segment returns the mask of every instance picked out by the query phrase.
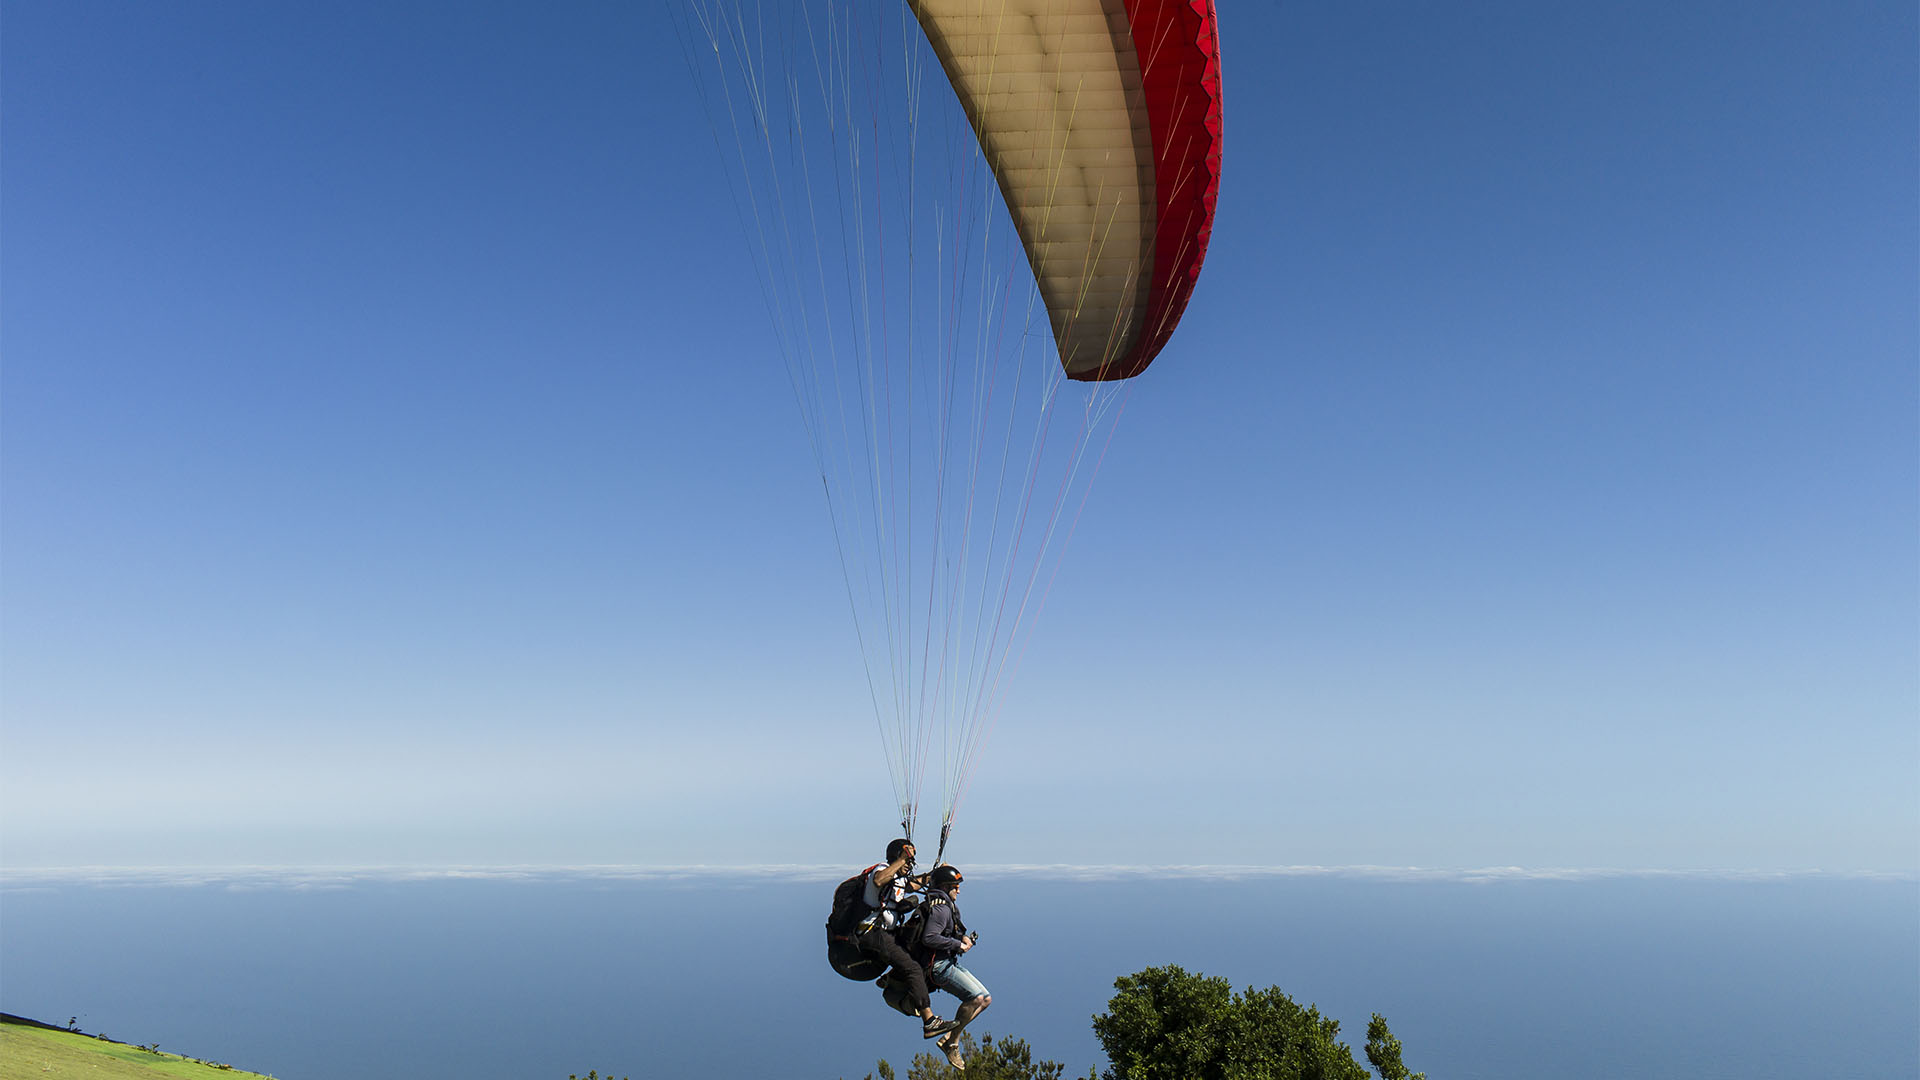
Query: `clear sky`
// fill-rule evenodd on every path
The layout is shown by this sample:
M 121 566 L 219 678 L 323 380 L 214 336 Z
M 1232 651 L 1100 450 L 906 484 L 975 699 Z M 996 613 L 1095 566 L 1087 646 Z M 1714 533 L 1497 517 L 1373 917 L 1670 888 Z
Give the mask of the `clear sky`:
M 1179 334 L 1137 386 L 977 780 L 951 854 L 962 861 L 1920 870 L 1920 33 L 1912 3 L 1285 4 L 1224 2 L 1225 164 L 1212 250 Z M 0 861 L 7 865 L 238 863 L 847 863 L 871 856 L 894 818 L 825 518 L 710 134 L 663 6 L 108 4 L 13 1 L 0 16 Z

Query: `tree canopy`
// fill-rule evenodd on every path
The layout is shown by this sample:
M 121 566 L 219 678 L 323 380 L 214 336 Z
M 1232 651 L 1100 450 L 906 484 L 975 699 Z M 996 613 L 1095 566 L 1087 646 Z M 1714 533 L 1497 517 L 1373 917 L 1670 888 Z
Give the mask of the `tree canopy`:
M 1149 968 L 1117 979 L 1106 1013 L 1093 1017 L 1093 1028 L 1111 1063 L 1103 1075 L 1089 1069 L 1086 1080 L 1235 1080 L 1373 1080 L 1373 1075 L 1339 1038 L 1340 1022 L 1322 1015 L 1314 1005 L 1301 1006 L 1275 986 L 1235 993 L 1229 980 L 1169 966 Z M 1056 1061 L 1036 1060 L 1024 1039 L 963 1036 L 964 1073 L 934 1054 L 918 1054 L 908 1069 L 907 1080 L 1061 1080 L 1066 1066 Z M 1402 1044 L 1377 1012 L 1368 1024 L 1365 1056 L 1381 1080 L 1425 1080 L 1425 1073 L 1411 1073 L 1402 1062 Z M 879 1080 L 897 1080 L 891 1064 L 878 1062 Z
M 1192 973 L 1171 965 L 1151 968 L 1117 979 L 1107 1012 L 1093 1018 L 1093 1027 L 1110 1061 L 1105 1080 L 1372 1080 L 1369 1072 L 1338 1037 L 1340 1025 L 1310 1005 L 1302 1007 L 1275 986 L 1235 993 L 1228 979 Z M 1424 1080 L 1424 1074 L 1409 1074 L 1401 1061 L 1401 1047 L 1381 1016 L 1374 1014 L 1368 1030 L 1367 1057 L 1385 1080 Z

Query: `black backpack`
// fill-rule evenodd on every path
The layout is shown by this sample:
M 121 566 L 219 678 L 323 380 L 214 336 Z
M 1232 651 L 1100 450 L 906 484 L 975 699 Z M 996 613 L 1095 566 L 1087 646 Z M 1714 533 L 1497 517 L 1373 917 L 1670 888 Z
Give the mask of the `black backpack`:
M 836 972 L 849 979 L 869 981 L 878 977 L 888 966 L 879 959 L 860 952 L 853 936 L 855 929 L 871 910 L 864 900 L 864 891 L 869 875 L 881 864 L 875 864 L 839 884 L 836 888 L 828 920 L 826 924 L 829 962 Z
M 875 864 L 842 882 L 836 887 L 826 927 L 830 938 L 850 938 L 858 924 L 871 910 L 864 900 L 864 890 L 869 876 L 880 864 Z

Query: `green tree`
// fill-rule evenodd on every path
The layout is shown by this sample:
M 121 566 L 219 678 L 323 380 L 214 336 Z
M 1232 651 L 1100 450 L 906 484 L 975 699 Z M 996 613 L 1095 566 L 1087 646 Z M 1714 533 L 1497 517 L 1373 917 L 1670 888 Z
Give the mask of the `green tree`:
M 1400 1040 L 1391 1033 L 1383 1017 L 1376 1012 L 1370 1019 L 1365 1052 L 1369 1061 L 1384 1080 L 1425 1080 L 1425 1073 L 1410 1073 L 1401 1060 L 1402 1046 Z
M 989 1033 L 976 1042 L 970 1033 L 962 1033 L 960 1050 L 965 1064 L 964 1070 L 954 1068 L 942 1054 L 926 1053 L 915 1056 L 908 1073 L 908 1080 L 1059 1080 L 1065 1070 L 1063 1063 L 1047 1060 L 1035 1061 L 1027 1041 L 1016 1039 L 995 1040 Z M 1086 1080 L 1098 1080 L 1090 1069 Z
M 1276 987 L 1235 994 L 1229 981 L 1170 966 L 1152 968 L 1118 979 L 1107 1013 L 1093 1018 L 1093 1027 L 1111 1063 L 1106 1080 L 1372 1080 L 1368 1070 L 1355 1060 L 1349 1047 L 1338 1039 L 1339 1022 L 1321 1015 L 1315 1006 L 1302 1007 Z M 1368 1056 L 1386 1080 L 1425 1080 L 1409 1076 L 1400 1061 L 1400 1045 L 1377 1014 L 1369 1028 Z
M 1048 1060 L 1035 1061 L 1029 1046 L 1024 1040 L 1014 1039 L 995 1040 L 991 1034 L 985 1034 L 977 1042 L 971 1033 L 962 1033 L 960 1050 L 965 1064 L 964 1070 L 954 1068 L 942 1054 L 926 1053 L 916 1055 L 909 1067 L 906 1080 L 1059 1080 L 1066 1069 L 1062 1063 Z M 896 1080 L 893 1068 L 885 1059 L 876 1063 L 880 1080 Z M 1097 1073 L 1090 1068 L 1085 1080 L 1098 1080 Z M 868 1073 L 864 1080 L 875 1080 L 874 1073 Z

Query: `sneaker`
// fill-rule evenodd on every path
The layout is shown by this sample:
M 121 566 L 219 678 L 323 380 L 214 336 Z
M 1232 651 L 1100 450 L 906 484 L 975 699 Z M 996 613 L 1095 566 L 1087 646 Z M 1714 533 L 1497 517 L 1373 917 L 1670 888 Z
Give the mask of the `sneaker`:
M 965 1062 L 960 1051 L 960 1041 L 959 1032 L 955 1030 L 941 1036 L 936 1043 L 936 1047 L 941 1050 L 952 1067 L 957 1070 L 964 1070 Z
M 948 1032 L 954 1028 L 953 1022 L 942 1018 L 936 1015 L 923 1020 L 923 1038 L 934 1039 Z

